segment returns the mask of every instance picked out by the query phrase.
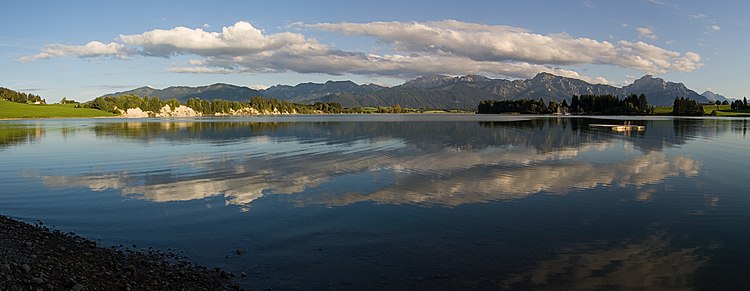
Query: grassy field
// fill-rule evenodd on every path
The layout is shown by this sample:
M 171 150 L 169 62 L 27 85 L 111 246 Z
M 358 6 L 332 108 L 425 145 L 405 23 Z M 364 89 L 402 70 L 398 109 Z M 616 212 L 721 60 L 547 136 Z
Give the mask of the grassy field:
M 750 117 L 750 109 L 740 110 L 736 111 L 731 109 L 730 105 L 704 105 L 703 107 L 705 115 L 710 115 L 716 109 L 716 116 L 737 117 Z M 654 109 L 654 115 L 672 115 L 672 106 L 655 106 Z
M 66 117 L 95 117 L 116 116 L 113 114 L 108 112 L 87 108 L 75 108 L 75 104 L 61 104 L 39 105 L 26 104 L 11 102 L 0 98 L 0 118 L 43 118 Z
M 672 106 L 655 106 L 654 109 L 654 114 L 657 115 L 671 115 L 673 110 Z
M 710 115 L 716 109 L 716 116 L 723 116 L 744 117 L 750 117 L 750 109 L 738 110 L 732 110 L 730 105 L 705 105 L 703 107 L 705 114 Z

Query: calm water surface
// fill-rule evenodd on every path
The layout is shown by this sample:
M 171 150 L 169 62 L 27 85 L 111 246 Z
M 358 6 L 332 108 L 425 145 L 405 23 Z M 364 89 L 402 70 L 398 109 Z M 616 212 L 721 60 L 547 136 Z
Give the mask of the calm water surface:
M 31 222 L 40 220 L 63 231 L 72 231 L 105 244 L 176 249 L 201 264 L 247 275 L 239 282 L 250 289 L 620 289 L 750 289 L 750 198 L 746 179 L 750 161 L 747 119 L 701 119 L 635 118 L 634 123 L 646 126 L 646 132 L 620 133 L 588 124 L 621 124 L 624 119 L 451 115 L 374 115 L 138 120 L 109 119 L 0 121 L 0 213 Z

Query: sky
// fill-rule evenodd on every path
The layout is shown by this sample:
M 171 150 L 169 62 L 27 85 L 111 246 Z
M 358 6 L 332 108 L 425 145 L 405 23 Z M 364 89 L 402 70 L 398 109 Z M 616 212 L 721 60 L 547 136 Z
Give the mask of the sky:
M 50 104 L 63 98 L 87 101 L 104 94 L 141 87 L 202 86 L 220 82 L 261 89 L 275 84 L 321 83 L 330 80 L 351 80 L 359 84 L 371 83 L 392 86 L 420 76 L 436 74 L 454 75 L 479 74 L 493 78 L 526 79 L 543 72 L 617 86 L 626 85 L 647 74 L 684 84 L 698 93 L 709 90 L 730 98 L 742 98 L 750 93 L 750 58 L 747 54 L 750 1 L 681 1 L 659 0 L 607 1 L 390 1 L 40 1 L 4 1 L 0 28 L 0 86 L 42 96 Z

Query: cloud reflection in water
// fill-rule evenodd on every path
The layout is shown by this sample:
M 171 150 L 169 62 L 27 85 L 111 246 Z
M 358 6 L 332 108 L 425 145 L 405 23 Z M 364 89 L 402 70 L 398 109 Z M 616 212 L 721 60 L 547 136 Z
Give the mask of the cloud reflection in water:
M 612 187 L 643 186 L 658 183 L 669 177 L 697 175 L 701 169 L 698 162 L 682 156 L 672 157 L 660 152 L 652 152 L 618 161 L 594 163 L 578 158 L 582 153 L 602 154 L 612 147 L 633 147 L 626 142 L 598 141 L 541 152 L 532 146 L 490 147 L 480 149 L 458 150 L 454 148 L 443 148 L 439 150 L 420 150 L 408 145 L 401 147 L 386 147 L 370 151 L 353 151 L 341 150 L 304 155 L 246 156 L 218 159 L 201 157 L 199 163 L 174 162 L 169 166 L 175 168 L 179 166 L 195 168 L 195 173 L 188 175 L 135 173 L 123 171 L 100 174 L 85 174 L 78 176 L 46 176 L 41 179 L 48 186 L 54 188 L 87 187 L 94 191 L 119 189 L 123 195 L 155 202 L 183 201 L 223 195 L 227 204 L 246 205 L 267 194 L 291 194 L 309 191 L 297 199 L 302 204 L 344 205 L 365 201 L 391 204 L 412 203 L 456 206 L 462 204 L 523 198 L 540 192 L 563 194 L 575 189 L 591 189 L 599 186 Z M 363 193 L 358 189 L 336 193 L 321 193 L 315 188 L 326 182 L 337 182 L 343 175 L 393 173 L 394 181 L 378 181 L 376 190 Z
M 603 290 L 607 289 L 630 290 L 656 289 L 661 290 L 693 290 L 697 271 L 706 265 L 707 259 L 699 255 L 696 248 L 676 249 L 664 234 L 655 234 L 639 242 L 627 242 L 613 246 L 604 243 L 583 244 L 559 251 L 555 257 L 538 262 L 534 268 L 524 273 L 515 275 L 503 282 L 504 288 L 515 289 L 527 289 L 542 288 L 546 290 Z

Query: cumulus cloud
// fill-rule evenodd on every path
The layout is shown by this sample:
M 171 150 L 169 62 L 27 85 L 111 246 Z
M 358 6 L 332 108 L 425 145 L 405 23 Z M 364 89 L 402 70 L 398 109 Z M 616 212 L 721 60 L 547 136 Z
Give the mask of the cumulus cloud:
M 210 57 L 199 64 L 194 62 L 191 66 L 172 67 L 170 71 L 196 73 L 217 71 L 217 73 L 234 72 L 278 72 L 284 69 L 304 73 L 321 73 L 339 75 L 346 73 L 372 75 L 385 75 L 410 77 L 429 74 L 445 74 L 452 75 L 475 74 L 487 74 L 528 78 L 542 72 L 546 72 L 561 76 L 580 79 L 590 82 L 609 84 L 609 80 L 599 77 L 590 77 L 580 74 L 573 70 L 526 63 L 519 63 L 513 62 L 501 63 L 489 61 L 479 61 L 453 56 L 441 56 L 373 55 L 339 52 L 333 52 L 328 55 L 297 55 L 287 54 L 283 57 L 264 59 L 245 57 L 232 58 Z
M 299 32 L 266 33 L 248 22 L 241 21 L 217 31 L 207 31 L 208 25 L 201 28 L 176 27 L 171 29 L 156 29 L 139 34 L 121 35 L 113 42 L 107 44 L 95 41 L 82 46 L 54 44 L 45 47 L 40 54 L 23 57 L 20 61 L 31 61 L 56 57 L 72 56 L 82 58 L 125 58 L 136 55 L 167 58 L 183 55 L 193 55 L 201 58 L 168 68 L 171 72 L 190 73 L 284 72 L 321 73 L 334 75 L 353 74 L 410 77 L 429 74 L 483 74 L 519 78 L 527 78 L 543 72 L 599 83 L 613 83 L 603 78 L 580 75 L 572 66 L 591 64 L 612 65 L 657 74 L 675 70 L 688 71 L 700 67 L 700 56 L 692 52 L 681 53 L 639 43 L 622 42 L 614 43 L 586 38 L 577 38 L 567 34 L 537 34 L 517 27 L 471 23 L 452 20 L 431 22 L 393 22 L 292 24 L 296 28 L 332 31 L 348 36 L 360 36 L 371 37 L 391 47 L 388 54 L 363 51 L 346 51 L 324 44 Z
M 636 69 L 652 74 L 666 73 L 676 67 L 676 63 L 684 63 L 694 59 L 690 52 L 684 54 L 652 46 L 662 52 L 657 55 L 653 54 L 642 55 L 643 50 L 634 50 L 631 42 L 621 41 L 617 45 L 606 41 L 599 41 L 587 38 L 576 38 L 566 34 L 551 34 L 547 35 L 531 33 L 525 30 L 504 26 L 491 26 L 483 25 L 469 28 L 462 22 L 452 21 L 417 23 L 387 22 L 353 23 L 322 23 L 305 25 L 305 27 L 337 32 L 347 35 L 369 36 L 392 45 L 398 51 L 436 55 L 448 55 L 464 57 L 476 61 L 488 61 L 501 63 L 516 62 L 543 65 L 571 65 L 594 64 L 613 65 L 625 68 Z M 650 31 L 649 35 L 655 37 L 651 29 L 645 28 Z M 691 66 L 697 68 L 702 65 L 698 63 Z M 689 66 L 679 65 L 684 68 Z
M 132 52 L 122 44 L 113 42 L 107 44 L 97 41 L 93 41 L 81 46 L 55 44 L 49 45 L 43 49 L 40 53 L 33 55 L 21 57 L 19 61 L 26 62 L 57 57 L 70 56 L 75 56 L 81 58 L 89 58 L 106 57 L 119 58 L 123 59 L 128 57 Z
M 306 40 L 302 34 L 286 32 L 268 35 L 264 35 L 262 31 L 256 28 L 248 22 L 240 21 L 231 26 L 222 28 L 222 32 L 207 32 L 200 28 L 194 29 L 183 27 L 178 27 L 168 30 L 158 29 L 135 35 L 120 35 L 119 39 L 125 44 L 141 48 L 141 54 L 163 57 L 168 57 L 173 55 L 192 54 L 204 56 L 244 56 L 276 51 L 284 48 L 288 48 L 298 45 L 306 46 L 311 48 L 318 46 L 315 41 Z
M 636 29 L 640 37 L 646 38 L 654 40 L 658 39 L 658 37 L 654 32 L 652 28 L 648 27 L 639 27 Z
M 620 41 L 619 43 L 624 52 L 634 57 L 621 60 L 622 65 L 629 68 L 638 69 L 650 73 L 661 74 L 669 71 L 686 72 L 690 72 L 702 67 L 701 58 L 699 54 L 692 52 L 687 52 L 683 55 L 678 52 L 668 50 L 649 44 L 642 42 L 636 42 Z
M 481 25 L 469 26 L 459 21 L 443 21 L 420 23 L 386 22 L 354 23 L 323 23 L 306 25 L 308 27 L 337 32 L 347 35 L 360 35 L 374 37 L 383 42 L 391 44 L 399 51 L 430 53 L 440 55 L 457 55 L 480 61 L 518 61 L 536 64 L 546 64 L 563 65 L 591 63 L 595 54 L 611 54 L 613 46 L 608 42 L 600 42 L 585 38 L 574 38 L 566 34 L 543 35 L 531 33 L 510 27 Z

